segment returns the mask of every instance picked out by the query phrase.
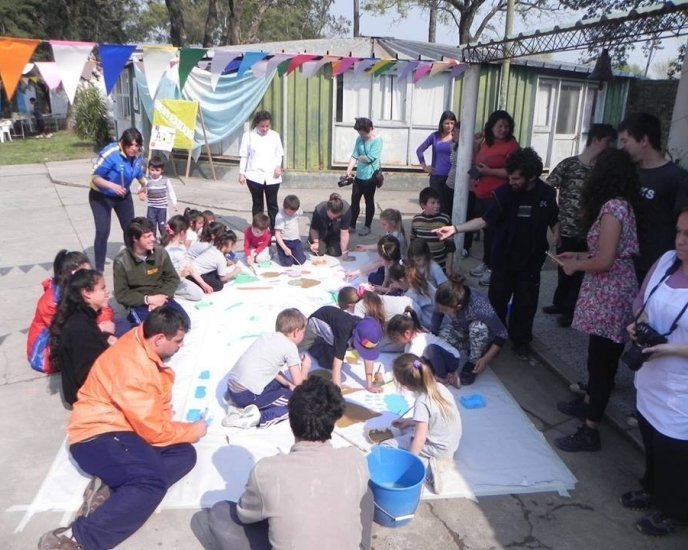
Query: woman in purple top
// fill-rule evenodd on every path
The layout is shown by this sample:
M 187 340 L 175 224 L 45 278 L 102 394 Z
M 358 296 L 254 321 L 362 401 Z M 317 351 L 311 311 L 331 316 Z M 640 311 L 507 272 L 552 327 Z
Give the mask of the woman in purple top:
M 441 212 L 451 216 L 452 205 L 449 194 L 452 190 L 446 184 L 451 165 L 450 158 L 452 146 L 452 131 L 457 124 L 457 119 L 452 111 L 444 111 L 441 115 L 437 131 L 430 134 L 424 142 L 420 144 L 416 151 L 418 159 L 425 172 L 429 174 L 429 186 L 437 191 L 441 198 Z M 426 164 L 424 153 L 430 146 L 432 151 L 432 160 L 430 166 Z

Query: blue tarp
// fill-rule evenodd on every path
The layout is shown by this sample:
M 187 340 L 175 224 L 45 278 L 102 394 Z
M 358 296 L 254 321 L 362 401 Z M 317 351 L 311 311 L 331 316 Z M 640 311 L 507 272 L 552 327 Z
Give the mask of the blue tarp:
M 250 71 L 241 77 L 234 73 L 220 76 L 214 92 L 211 86 L 211 72 L 194 67 L 187 80 L 182 93 L 178 88 L 178 75 L 176 67 L 167 72 L 160 81 L 155 99 L 185 99 L 199 102 L 205 124 L 208 143 L 216 143 L 228 137 L 248 119 L 262 99 L 276 74 L 276 70 L 266 77 L 256 78 Z M 152 121 L 153 109 L 153 100 L 149 94 L 145 77 L 136 65 L 134 69 L 141 103 L 148 119 Z M 204 144 L 203 133 L 199 123 L 197 126 L 194 141 L 193 157 L 197 159 Z

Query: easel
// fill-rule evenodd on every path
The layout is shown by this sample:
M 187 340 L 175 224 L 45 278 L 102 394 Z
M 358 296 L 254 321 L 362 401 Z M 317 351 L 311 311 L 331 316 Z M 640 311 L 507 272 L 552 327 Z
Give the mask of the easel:
M 213 180 L 217 182 L 217 178 L 212 155 L 207 138 L 207 133 L 203 113 L 199 103 L 198 110 L 198 114 L 200 117 L 200 124 L 202 129 L 205 148 L 210 163 Z M 191 155 L 192 149 L 182 149 L 187 151 L 185 177 L 188 178 L 190 174 L 191 160 Z M 175 177 L 179 177 L 172 156 L 174 148 L 169 151 L 172 167 Z M 149 148 L 148 157 L 149 162 L 154 148 Z M 198 117 L 196 122 L 198 125 Z

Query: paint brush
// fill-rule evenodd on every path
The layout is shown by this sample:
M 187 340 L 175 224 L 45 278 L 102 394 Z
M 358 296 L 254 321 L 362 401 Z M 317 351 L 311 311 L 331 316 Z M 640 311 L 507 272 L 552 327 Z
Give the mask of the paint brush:
M 258 277 L 258 274 L 254 265 L 250 264 L 252 265 L 249 265 L 249 268 L 255 277 Z
M 370 451 L 367 449 L 358 444 L 352 440 L 348 437 L 344 435 L 336 429 L 334 429 L 333 432 L 340 437 L 353 446 L 357 448 L 361 451 L 366 454 Z
M 402 413 L 401 414 L 397 413 L 395 414 L 398 414 L 399 418 L 402 418 L 414 408 L 415 404 L 413 405 L 407 409 Z

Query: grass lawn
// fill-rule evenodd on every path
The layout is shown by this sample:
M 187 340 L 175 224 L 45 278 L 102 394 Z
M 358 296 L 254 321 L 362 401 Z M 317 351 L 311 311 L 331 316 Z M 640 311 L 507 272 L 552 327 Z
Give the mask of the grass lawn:
M 16 138 L 11 142 L 7 140 L 0 144 L 0 165 L 26 164 L 94 157 L 98 150 L 90 143 L 83 141 L 72 132 L 64 130 L 56 132 L 49 138 L 43 138 L 37 139 L 33 137 L 21 138 Z

